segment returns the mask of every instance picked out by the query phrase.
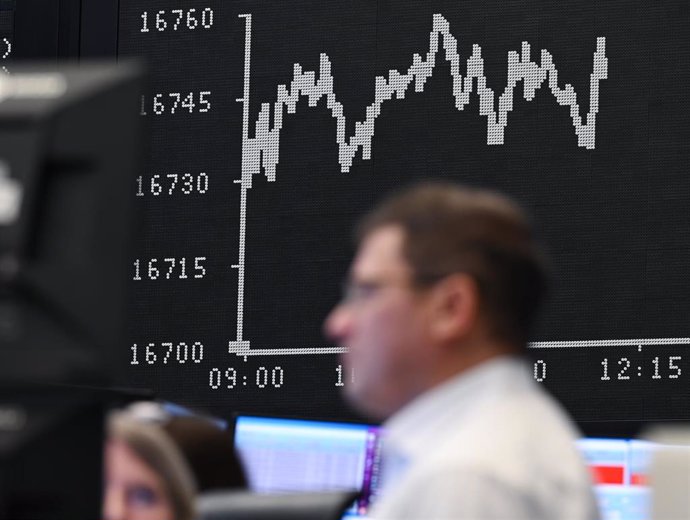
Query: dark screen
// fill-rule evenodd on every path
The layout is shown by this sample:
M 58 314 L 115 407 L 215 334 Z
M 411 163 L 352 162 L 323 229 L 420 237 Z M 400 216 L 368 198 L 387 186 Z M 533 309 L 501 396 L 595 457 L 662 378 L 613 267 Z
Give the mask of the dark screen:
M 531 340 L 535 378 L 555 393 L 579 421 L 690 419 L 690 299 L 689 134 L 690 11 L 687 2 L 403 1 L 153 1 L 120 0 L 118 57 L 145 56 L 152 72 L 149 91 L 142 93 L 141 113 L 152 131 L 148 167 L 137 174 L 131 190 L 143 218 L 129 270 L 132 293 L 128 384 L 152 387 L 166 398 L 226 415 L 234 410 L 333 418 L 352 416 L 338 396 L 340 387 L 349 383 L 333 346 L 322 336 L 321 323 L 336 301 L 352 254 L 351 230 L 358 217 L 391 190 L 420 180 L 439 179 L 501 190 L 519 201 L 531 215 L 552 267 L 552 289 Z

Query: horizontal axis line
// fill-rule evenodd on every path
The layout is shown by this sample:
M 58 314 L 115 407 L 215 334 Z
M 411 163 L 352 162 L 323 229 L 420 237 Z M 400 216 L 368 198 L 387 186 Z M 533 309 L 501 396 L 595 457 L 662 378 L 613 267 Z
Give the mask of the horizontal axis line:
M 527 348 L 534 349 L 557 348 L 584 348 L 638 346 L 690 345 L 690 338 L 645 338 L 642 339 L 585 340 L 577 341 L 552 341 L 530 342 Z M 230 352 L 239 356 L 302 355 L 335 354 L 347 353 L 348 349 L 344 347 L 326 347 L 292 348 L 251 349 L 245 346 L 232 346 L 234 342 L 230 342 Z
M 690 345 L 690 338 L 646 338 L 642 339 L 624 339 L 602 340 L 563 341 L 532 342 L 528 344 L 529 348 L 584 348 L 599 347 L 622 346 L 637 346 L 660 345 Z

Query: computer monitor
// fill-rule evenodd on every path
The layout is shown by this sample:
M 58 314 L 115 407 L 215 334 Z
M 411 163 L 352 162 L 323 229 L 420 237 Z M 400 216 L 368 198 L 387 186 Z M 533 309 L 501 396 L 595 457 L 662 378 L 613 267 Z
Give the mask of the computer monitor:
M 137 104 L 143 85 L 141 69 L 133 64 L 84 64 L 68 66 L 13 65 L 12 75 L 0 75 L 0 381 L 102 385 L 119 378 L 114 370 L 126 364 L 118 361 L 124 339 L 125 294 L 130 222 L 131 187 L 138 171 L 142 139 Z
M 652 457 L 658 445 L 644 441 L 632 439 L 606 438 L 584 438 L 577 441 L 577 445 L 590 469 L 602 520 L 646 520 L 650 518 L 651 504 L 651 491 L 648 478 Z
M 252 490 L 262 493 L 276 493 L 326 491 L 342 489 L 349 487 L 361 490 L 361 498 L 348 511 L 346 517 L 365 517 L 379 493 L 381 440 L 384 433 L 380 426 L 270 417 L 240 416 L 235 421 L 235 447 L 244 464 Z M 608 436 L 590 436 L 579 439 L 576 444 L 590 470 L 602 520 L 646 520 L 650 518 L 653 494 L 648 480 L 654 453 L 665 448 L 659 444 L 627 437 L 631 430 L 632 425 L 623 425 L 618 436 L 614 424 L 599 423 L 595 428 L 588 428 L 589 432 L 608 432 Z
M 11 75 L 0 75 L 0 520 L 65 520 L 100 517 L 103 439 L 103 417 L 107 404 L 117 397 L 102 390 L 115 381 L 124 330 L 127 240 L 130 233 L 128 204 L 132 182 L 137 173 L 141 136 L 137 103 L 142 87 L 142 71 L 135 65 L 81 65 L 66 66 L 14 65 Z
M 380 462 L 380 428 L 374 425 L 255 416 L 238 416 L 235 421 L 234 440 L 236 450 L 245 467 L 251 490 L 261 493 L 283 493 L 356 490 L 360 492 L 359 498 L 347 512 L 346 517 L 365 516 L 378 491 Z

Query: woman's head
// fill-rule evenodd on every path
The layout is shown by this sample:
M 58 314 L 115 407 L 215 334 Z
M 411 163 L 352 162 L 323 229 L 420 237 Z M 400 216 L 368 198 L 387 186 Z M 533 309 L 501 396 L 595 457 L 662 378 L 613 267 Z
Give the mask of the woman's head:
M 234 452 L 229 434 L 207 420 L 197 417 L 170 417 L 165 414 L 160 414 L 152 420 L 127 411 L 115 413 L 109 420 L 105 456 L 105 489 L 103 507 L 103 520 L 191 520 L 195 514 L 194 503 L 197 493 L 210 490 L 242 487 L 246 485 L 243 472 Z
M 105 451 L 105 475 L 104 520 L 188 520 L 193 518 L 193 505 L 196 492 L 196 485 L 190 469 L 171 437 L 159 425 L 140 421 L 124 413 L 115 415 L 110 419 Z

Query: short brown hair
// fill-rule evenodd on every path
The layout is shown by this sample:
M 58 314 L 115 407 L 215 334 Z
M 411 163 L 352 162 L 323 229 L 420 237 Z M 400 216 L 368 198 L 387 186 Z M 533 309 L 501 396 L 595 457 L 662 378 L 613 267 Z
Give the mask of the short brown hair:
M 399 193 L 386 200 L 363 219 L 357 229 L 356 238 L 358 243 L 374 230 L 387 225 L 397 225 L 403 229 L 405 237 L 403 253 L 414 272 L 414 281 L 420 285 L 427 285 L 451 274 L 461 272 L 469 275 L 476 281 L 480 295 L 480 308 L 488 319 L 490 328 L 495 337 L 521 347 L 526 347 L 535 313 L 547 286 L 544 261 L 533 239 L 531 228 L 524 212 L 508 198 L 495 192 L 442 183 L 425 183 Z

